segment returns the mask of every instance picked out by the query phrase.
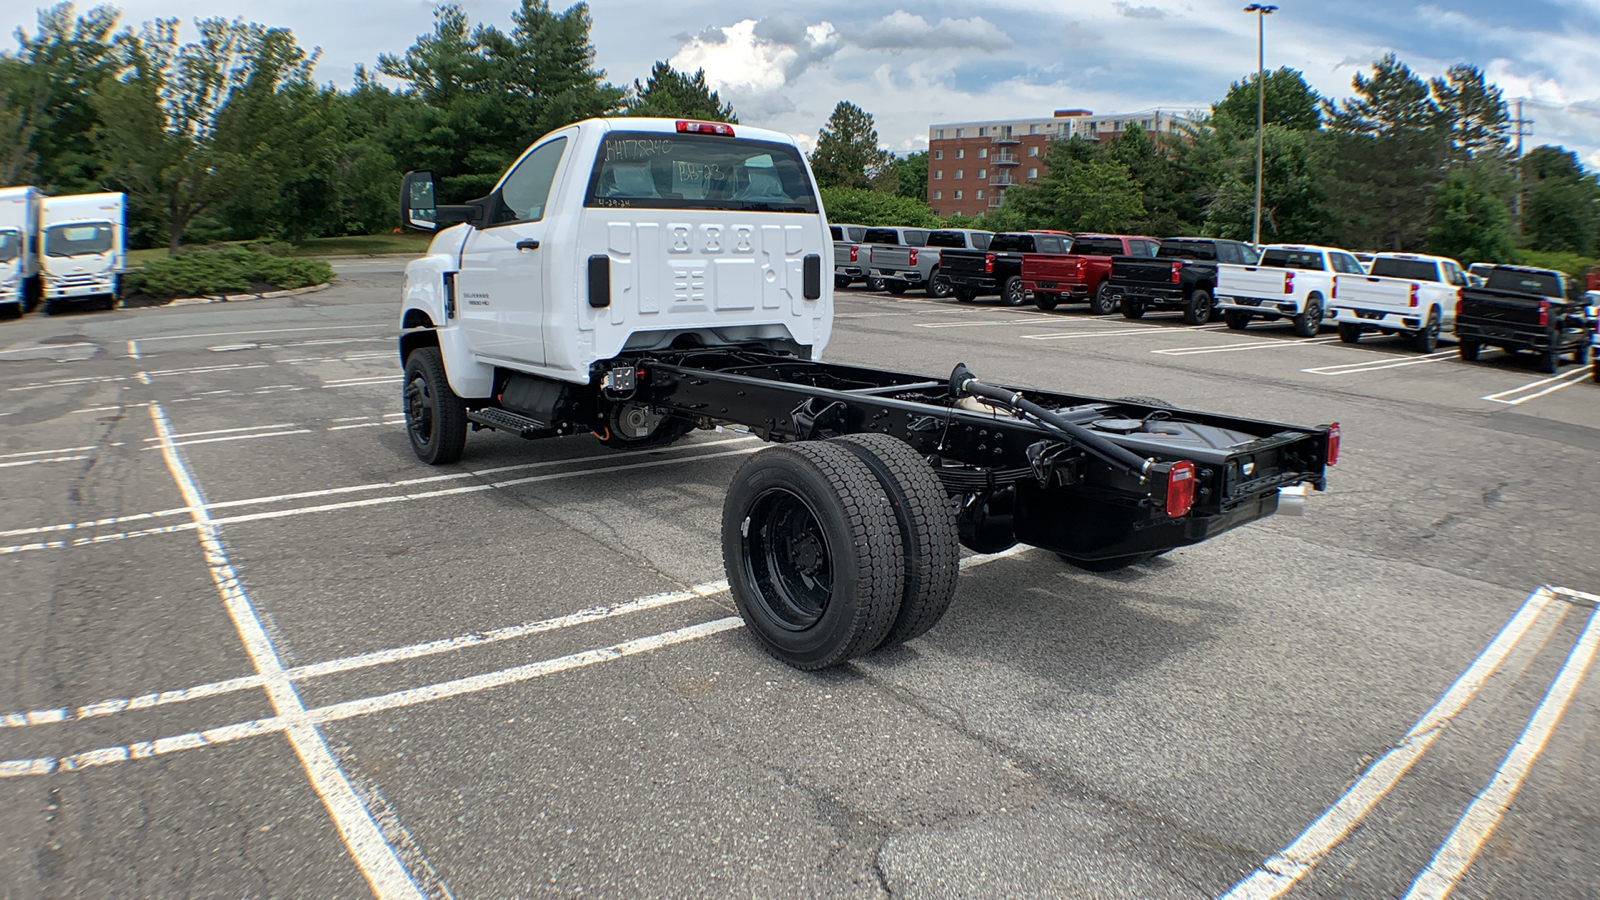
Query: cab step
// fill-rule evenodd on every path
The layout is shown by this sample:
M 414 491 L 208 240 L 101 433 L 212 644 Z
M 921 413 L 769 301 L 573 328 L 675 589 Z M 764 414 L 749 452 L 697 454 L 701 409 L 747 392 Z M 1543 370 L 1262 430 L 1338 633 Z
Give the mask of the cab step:
M 468 411 L 466 419 L 476 427 L 485 428 L 513 433 L 525 438 L 547 437 L 557 434 L 557 430 L 544 422 L 500 407 L 486 407 Z

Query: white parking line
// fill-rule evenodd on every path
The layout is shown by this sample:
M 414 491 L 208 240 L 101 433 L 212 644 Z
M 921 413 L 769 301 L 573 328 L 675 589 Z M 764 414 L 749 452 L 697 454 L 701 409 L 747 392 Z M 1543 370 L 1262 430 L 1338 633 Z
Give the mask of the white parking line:
M 44 464 L 58 463 L 91 459 L 90 455 L 85 454 L 81 455 L 71 455 L 15 461 L 0 463 L 0 468 L 8 468 Z
M 334 325 L 272 329 L 263 329 L 214 333 L 184 334 L 166 334 L 142 337 L 136 339 L 148 343 L 153 341 L 197 339 L 201 338 L 226 337 L 315 331 L 322 332 L 338 330 L 363 329 L 385 331 L 384 327 L 374 324 L 340 326 Z
M 1589 367 L 1581 367 L 1573 371 L 1532 382 L 1516 388 L 1481 397 L 1482 400 L 1515 406 L 1569 387 L 1582 381 L 1590 375 Z M 1546 385 L 1550 386 L 1543 389 L 1514 399 L 1506 399 L 1517 394 Z
M 1013 318 L 1005 320 L 991 320 L 968 322 L 917 323 L 915 327 L 934 329 L 959 328 L 990 326 L 1002 326 L 1036 324 L 1044 317 L 1036 314 L 1020 314 Z
M 1456 351 L 1443 351 L 1436 353 L 1394 361 L 1386 360 L 1370 360 L 1365 362 L 1344 364 L 1302 369 L 1303 373 L 1331 376 L 1345 375 L 1412 366 L 1422 364 L 1437 362 L 1457 355 Z
M 1220 346 L 1157 349 L 1149 352 L 1159 354 L 1177 356 L 1197 355 L 1232 352 L 1310 345 L 1328 344 L 1338 341 L 1337 337 L 1331 338 L 1307 338 L 1288 340 L 1266 340 Z
M 92 446 L 83 446 L 45 450 L 18 452 L 7 454 L 0 454 L 0 460 L 16 459 L 30 457 L 48 456 L 53 454 L 58 455 L 96 450 L 98 445 Z M 107 446 L 123 446 L 120 442 Z
M 1373 762 L 1360 778 L 1295 840 L 1223 896 L 1222 900 L 1265 900 L 1286 894 L 1333 850 L 1389 792 L 1473 698 L 1538 619 L 1555 595 L 1549 587 L 1542 587 L 1532 593 L 1517 612 L 1472 664 L 1402 738 L 1401 742 Z
M 1140 327 L 1125 329 L 1045 333 L 1019 336 L 1024 339 L 1046 341 L 1146 334 L 1152 330 L 1159 330 L 1160 326 L 1138 326 Z
M 217 435 L 254 431 L 290 428 L 297 427 L 296 423 L 279 423 L 267 425 L 249 426 L 176 434 L 169 435 L 172 439 L 179 440 Z M 149 443 L 160 443 L 163 439 L 159 436 L 144 439 Z
M 387 375 L 326 381 L 321 386 L 326 389 L 346 387 L 391 384 L 399 384 L 402 380 L 401 376 L 394 374 Z
M 1600 607 L 1591 614 L 1588 624 L 1519 738 L 1495 772 L 1489 784 L 1476 797 L 1406 895 L 1406 900 L 1444 900 L 1469 870 L 1484 844 L 1496 829 L 1532 767 L 1546 745 L 1593 661 L 1600 641 Z

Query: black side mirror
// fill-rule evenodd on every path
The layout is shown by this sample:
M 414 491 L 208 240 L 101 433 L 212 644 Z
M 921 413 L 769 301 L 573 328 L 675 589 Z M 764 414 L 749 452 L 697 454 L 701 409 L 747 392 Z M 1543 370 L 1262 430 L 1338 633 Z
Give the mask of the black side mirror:
M 400 219 L 406 227 L 423 231 L 436 231 L 443 226 L 476 220 L 480 211 L 475 205 L 439 206 L 436 200 L 437 193 L 433 174 L 429 171 L 410 171 L 403 177 L 400 194 Z

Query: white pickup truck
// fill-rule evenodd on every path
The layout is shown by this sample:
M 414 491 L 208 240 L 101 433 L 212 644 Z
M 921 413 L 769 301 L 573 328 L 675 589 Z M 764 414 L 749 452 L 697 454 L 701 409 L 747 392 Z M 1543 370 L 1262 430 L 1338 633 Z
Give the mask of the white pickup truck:
M 1292 320 L 1295 333 L 1304 337 L 1316 336 L 1325 318 L 1332 316 L 1330 304 L 1337 295 L 1341 276 L 1363 275 L 1362 267 L 1352 254 L 1340 249 L 1306 245 L 1277 244 L 1266 246 L 1257 265 L 1222 264 L 1218 266 L 1216 293 L 1217 306 L 1230 329 L 1243 330 L 1256 317 L 1271 319 L 1286 318 Z
M 1365 277 L 1341 279 L 1339 294 L 1333 305 L 1339 336 L 1344 343 L 1355 344 L 1367 330 L 1408 336 L 1418 351 L 1425 353 L 1435 352 L 1441 331 L 1453 330 L 1456 309 L 1462 290 L 1469 285 L 1469 277 L 1456 260 L 1443 257 L 1398 253 L 1376 254 Z
M 437 234 L 426 254 L 406 267 L 399 342 L 405 424 L 413 450 L 427 464 L 458 461 L 470 426 L 532 438 L 592 435 L 606 446 L 645 448 L 674 442 L 695 428 L 732 424 L 776 445 L 752 453 L 733 476 L 723 508 L 720 541 L 732 597 L 751 632 L 774 656 L 803 669 L 821 668 L 912 639 L 936 625 L 954 597 L 961 545 L 988 554 L 1025 542 L 1101 572 L 1139 563 L 1277 512 L 1280 493 L 1306 483 L 1322 490 L 1341 443 L 1337 424 L 1308 428 L 1172 409 L 1153 401 L 1096 399 L 985 384 L 963 365 L 939 377 L 821 362 L 832 329 L 833 285 L 822 270 L 831 237 L 810 169 L 792 137 L 743 125 L 645 118 L 575 122 L 540 139 L 520 157 L 487 196 L 459 206 L 439 206 L 431 173 L 408 172 L 399 192 L 402 222 Z

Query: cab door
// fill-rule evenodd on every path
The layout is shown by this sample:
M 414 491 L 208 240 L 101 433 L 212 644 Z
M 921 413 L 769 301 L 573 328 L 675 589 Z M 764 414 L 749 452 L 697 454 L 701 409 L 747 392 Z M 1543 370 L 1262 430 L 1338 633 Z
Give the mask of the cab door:
M 547 243 L 547 204 L 569 140 L 563 135 L 544 142 L 526 153 L 511 169 L 491 196 L 488 224 L 471 232 L 463 247 L 460 271 L 456 279 L 457 308 L 461 323 L 478 355 L 508 362 L 541 365 L 545 363 L 544 328 L 548 298 Z

